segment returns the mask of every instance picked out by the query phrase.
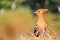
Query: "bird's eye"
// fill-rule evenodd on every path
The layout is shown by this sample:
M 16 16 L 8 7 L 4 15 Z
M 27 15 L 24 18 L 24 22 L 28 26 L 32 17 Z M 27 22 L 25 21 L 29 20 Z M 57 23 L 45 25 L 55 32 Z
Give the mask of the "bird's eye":
M 39 10 L 38 12 L 40 12 Z

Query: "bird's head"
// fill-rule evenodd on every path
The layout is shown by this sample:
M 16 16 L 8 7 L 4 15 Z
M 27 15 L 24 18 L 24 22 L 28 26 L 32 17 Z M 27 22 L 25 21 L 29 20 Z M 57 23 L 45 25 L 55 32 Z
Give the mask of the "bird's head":
M 48 9 L 42 8 L 43 9 L 38 9 L 38 10 L 33 13 L 36 13 L 38 15 L 43 14 L 48 11 Z

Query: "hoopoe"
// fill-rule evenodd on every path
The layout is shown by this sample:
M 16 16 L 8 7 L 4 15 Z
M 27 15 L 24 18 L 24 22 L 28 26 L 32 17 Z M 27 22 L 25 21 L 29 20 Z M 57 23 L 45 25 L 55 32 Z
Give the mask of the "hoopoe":
M 34 12 L 37 14 L 38 18 L 36 26 L 34 32 L 35 36 L 38 37 L 40 33 L 44 33 L 43 34 L 45 33 L 45 28 L 46 30 L 47 25 L 44 19 L 44 13 L 49 10 L 43 8 L 42 9 L 38 9 L 38 10 Z

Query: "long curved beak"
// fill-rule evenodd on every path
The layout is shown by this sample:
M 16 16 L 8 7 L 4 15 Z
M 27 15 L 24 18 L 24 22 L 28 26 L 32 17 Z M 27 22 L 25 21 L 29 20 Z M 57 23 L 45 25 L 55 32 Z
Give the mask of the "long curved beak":
M 38 13 L 36 12 L 35 10 L 34 14 Z

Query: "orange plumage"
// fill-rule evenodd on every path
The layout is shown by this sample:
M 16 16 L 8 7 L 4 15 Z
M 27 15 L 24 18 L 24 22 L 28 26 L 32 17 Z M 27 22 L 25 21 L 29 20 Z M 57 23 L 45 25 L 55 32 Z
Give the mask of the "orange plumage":
M 41 8 L 43 9 L 38 9 L 35 13 L 37 14 L 38 18 L 37 22 L 37 26 L 40 31 L 46 28 L 47 25 L 45 21 L 43 16 L 45 16 L 43 14 L 48 10 Z

